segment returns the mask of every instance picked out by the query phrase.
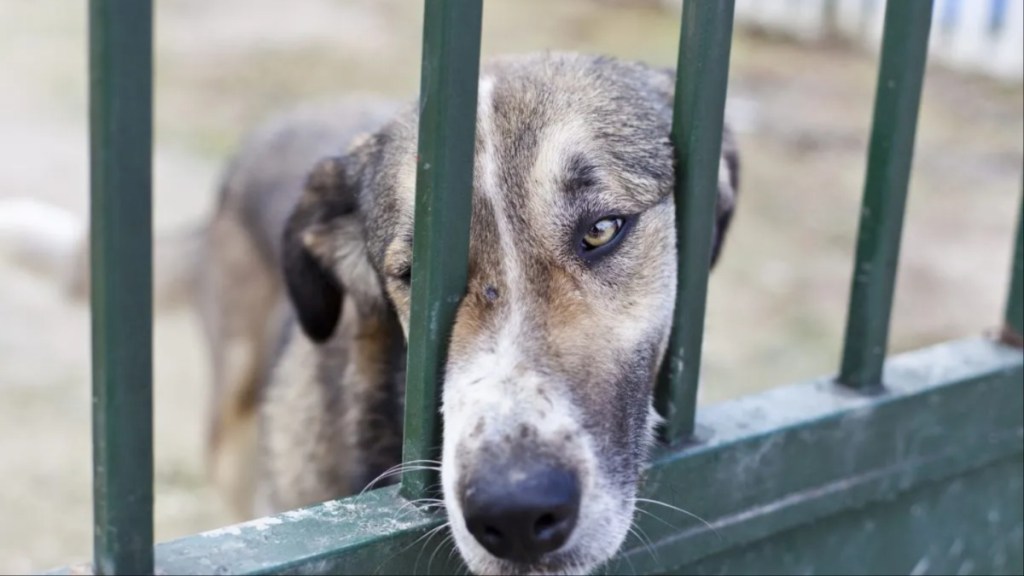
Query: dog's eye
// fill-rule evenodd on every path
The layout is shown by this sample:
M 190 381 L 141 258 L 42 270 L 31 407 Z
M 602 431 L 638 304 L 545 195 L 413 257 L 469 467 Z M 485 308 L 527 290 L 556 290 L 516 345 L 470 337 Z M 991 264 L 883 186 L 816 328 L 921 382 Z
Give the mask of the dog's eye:
M 583 250 L 588 251 L 607 245 L 615 239 L 623 228 L 624 220 L 618 217 L 611 217 L 602 219 L 594 223 L 582 238 Z
M 392 274 L 393 278 L 402 284 L 408 286 L 411 282 L 411 265 L 406 265 Z

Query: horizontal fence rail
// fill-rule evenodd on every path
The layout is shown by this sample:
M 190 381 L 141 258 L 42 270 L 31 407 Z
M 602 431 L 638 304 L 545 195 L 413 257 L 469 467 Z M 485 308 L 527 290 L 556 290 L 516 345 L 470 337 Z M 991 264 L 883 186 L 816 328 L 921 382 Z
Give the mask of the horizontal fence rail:
M 886 352 L 892 302 L 919 105 L 925 68 L 932 7 L 932 0 L 900 0 L 886 4 L 885 25 L 867 167 L 854 270 L 839 381 L 853 388 L 864 390 L 880 387 L 882 383 L 882 367 Z
M 426 1 L 424 24 L 417 176 L 414 224 L 414 246 L 405 410 L 403 462 L 420 462 L 438 460 L 441 435 L 439 399 L 451 327 L 466 287 L 477 101 L 482 0 L 462 0 L 458 2 Z M 413 501 L 437 491 L 438 480 L 435 466 L 422 466 L 402 474 L 402 495 Z
M 89 7 L 89 77 L 91 201 L 91 296 L 92 326 L 94 567 L 99 574 L 151 574 L 153 569 L 152 320 L 152 216 L 151 212 L 152 84 L 152 1 L 91 0 Z
M 628 539 L 619 555 L 603 571 L 608 574 L 681 573 L 799 573 L 808 569 L 787 563 L 804 557 L 786 536 L 802 525 L 820 533 L 821 523 L 853 513 L 858 527 L 871 526 L 874 519 L 856 515 L 872 504 L 887 509 L 909 498 L 914 507 L 892 521 L 938 521 L 914 500 L 920 492 L 950 481 L 955 486 L 992 466 L 998 466 L 996 501 L 984 489 L 970 493 L 979 501 L 969 509 L 957 509 L 940 517 L 951 525 L 981 515 L 984 530 L 965 530 L 946 541 L 944 551 L 958 538 L 960 556 L 940 554 L 932 573 L 955 573 L 963 560 L 970 558 L 977 574 L 1019 572 L 1011 536 L 1021 520 L 1021 506 L 1003 506 L 1020 497 L 1020 469 L 1024 446 L 1021 415 L 1024 411 L 1024 356 L 1017 350 L 978 338 L 950 342 L 890 358 L 886 364 L 888 394 L 877 396 L 844 393 L 826 377 L 762 392 L 707 407 L 700 415 L 700 424 L 716 431 L 711 440 L 685 450 L 665 450 L 655 456 L 640 496 L 686 510 L 678 513 L 661 505 L 640 502 L 636 536 Z M 462 574 L 467 572 L 444 535 L 437 533 L 441 518 L 413 507 L 391 487 L 156 545 L 156 567 L 163 574 Z M 886 540 L 869 556 L 853 539 L 830 539 L 816 565 L 824 572 L 860 573 L 871 565 L 876 573 L 910 574 L 916 562 L 935 548 L 935 542 L 914 540 L 895 545 Z M 741 571 L 726 551 L 745 551 L 759 542 L 775 542 L 775 549 Z M 871 531 L 860 530 L 857 538 L 873 537 Z M 961 488 L 953 497 L 964 498 L 967 488 Z M 52 574 L 76 573 L 67 567 Z
M 733 0 L 722 0 L 713 2 L 686 2 L 683 10 L 672 131 L 677 157 L 677 173 L 675 191 L 678 261 L 677 294 L 673 326 L 656 393 L 656 407 L 661 415 L 667 418 L 664 436 L 671 443 L 683 441 L 693 433 L 700 368 L 708 278 L 712 251 L 712 237 L 716 202 L 733 17 Z

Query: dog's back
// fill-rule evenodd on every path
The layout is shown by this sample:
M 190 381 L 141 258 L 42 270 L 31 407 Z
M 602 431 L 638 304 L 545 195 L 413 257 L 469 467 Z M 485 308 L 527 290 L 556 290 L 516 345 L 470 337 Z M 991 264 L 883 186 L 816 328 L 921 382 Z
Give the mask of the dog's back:
M 204 251 L 200 257 L 197 290 L 197 304 L 210 347 L 213 372 L 212 399 L 208 432 L 208 458 L 215 482 L 241 517 L 251 515 L 256 468 L 257 412 L 262 389 L 273 364 L 291 312 L 284 299 L 280 271 L 280 238 L 287 218 L 303 187 L 310 168 L 322 157 L 344 153 L 352 139 L 377 128 L 396 110 L 392 104 L 361 98 L 352 98 L 335 103 L 301 108 L 276 117 L 255 130 L 244 142 L 223 175 L 217 209 L 205 231 Z
M 376 98 L 352 96 L 329 103 L 311 104 L 276 115 L 245 137 L 222 175 L 216 209 L 205 222 L 158 235 L 154 244 L 154 307 L 161 311 L 184 305 L 195 305 L 208 342 L 212 371 L 207 442 L 208 467 L 219 490 L 240 518 L 253 516 L 256 484 L 265 466 L 257 470 L 257 423 L 264 387 L 279 357 L 293 312 L 286 300 L 281 270 L 281 238 L 286 223 L 314 165 L 323 158 L 344 155 L 355 139 L 374 132 L 395 115 L 399 105 Z M 0 200 L 0 255 L 54 280 L 71 300 L 83 302 L 89 297 L 89 226 L 69 211 L 27 197 Z M 292 404 L 284 403 L 277 414 L 277 421 L 295 422 L 301 428 L 311 415 L 294 413 Z M 290 437 L 276 435 L 285 452 L 293 452 Z

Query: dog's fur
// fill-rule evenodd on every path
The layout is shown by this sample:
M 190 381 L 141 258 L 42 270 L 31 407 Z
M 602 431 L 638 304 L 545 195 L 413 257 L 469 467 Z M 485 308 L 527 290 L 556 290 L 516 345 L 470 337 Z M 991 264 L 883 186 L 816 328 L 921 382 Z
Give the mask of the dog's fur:
M 468 285 L 455 319 L 443 387 L 442 486 L 451 529 L 463 558 L 475 573 L 564 573 L 590 570 L 617 551 L 632 521 L 635 494 L 657 416 L 651 407 L 652 389 L 668 341 L 676 290 L 675 216 L 672 192 L 676 170 L 670 138 L 674 73 L 607 58 L 565 53 L 495 59 L 483 68 L 479 88 Z M 405 345 L 408 330 L 418 111 L 415 106 L 349 101 L 341 105 L 288 115 L 257 132 L 240 151 L 224 176 L 220 204 L 204 235 L 197 299 L 213 355 L 214 385 L 209 441 L 212 470 L 241 515 L 266 514 L 351 494 L 400 461 Z M 578 477 L 582 496 L 575 529 L 561 548 L 528 565 L 500 559 L 489 553 L 467 530 L 461 506 L 467 491 L 537 461 L 550 462 Z M 724 132 L 712 261 L 716 259 L 736 201 L 738 166 L 732 136 Z M 622 230 L 603 255 L 580 251 L 581 238 L 595 221 L 610 216 L 622 218 Z

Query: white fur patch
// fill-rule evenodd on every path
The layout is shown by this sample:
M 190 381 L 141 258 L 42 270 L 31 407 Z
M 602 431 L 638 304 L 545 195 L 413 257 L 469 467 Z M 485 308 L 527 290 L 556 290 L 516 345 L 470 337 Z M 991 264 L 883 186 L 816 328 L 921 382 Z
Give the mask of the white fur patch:
M 554 193 L 553 187 L 557 181 L 565 172 L 565 166 L 568 154 L 578 154 L 589 156 L 588 152 L 591 147 L 592 137 L 584 122 L 578 118 L 566 118 L 562 122 L 546 127 L 539 139 L 536 160 L 532 169 L 532 177 L 535 184 L 541 190 L 547 189 Z

